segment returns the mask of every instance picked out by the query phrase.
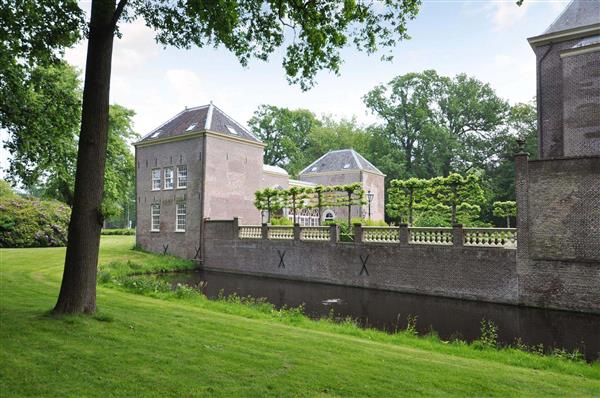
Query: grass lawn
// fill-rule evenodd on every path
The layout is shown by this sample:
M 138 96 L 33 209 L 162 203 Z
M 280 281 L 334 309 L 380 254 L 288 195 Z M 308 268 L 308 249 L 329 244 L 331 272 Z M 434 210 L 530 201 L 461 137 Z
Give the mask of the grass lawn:
M 539 396 L 600 396 L 600 364 L 589 364 L 507 350 L 478 350 L 467 345 L 453 344 L 399 334 L 394 335 L 323 321 L 311 321 L 301 316 L 287 316 L 276 311 L 264 312 L 240 304 L 210 301 L 201 297 L 183 299 L 152 297 L 102 285 L 98 289 L 98 315 L 94 317 L 72 316 L 58 319 L 47 316 L 57 297 L 64 258 L 64 248 L 2 249 L 0 255 L 0 396 L 158 396 L 374 396 Z M 102 241 L 101 264 L 119 260 L 154 265 L 162 261 L 162 257 L 130 250 L 134 240 L 133 236 L 103 236 Z

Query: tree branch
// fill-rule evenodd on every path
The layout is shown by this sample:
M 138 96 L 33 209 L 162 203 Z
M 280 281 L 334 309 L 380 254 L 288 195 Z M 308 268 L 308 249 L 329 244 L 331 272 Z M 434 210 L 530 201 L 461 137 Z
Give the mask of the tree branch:
M 112 18 L 110 26 L 113 32 L 115 31 L 118 21 L 120 18 L 126 5 L 127 5 L 128 0 L 120 0 L 116 8 Z

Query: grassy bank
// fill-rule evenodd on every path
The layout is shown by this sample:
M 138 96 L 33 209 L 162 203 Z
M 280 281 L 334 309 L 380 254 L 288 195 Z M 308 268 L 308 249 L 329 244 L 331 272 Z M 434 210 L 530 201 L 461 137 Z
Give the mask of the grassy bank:
M 98 315 L 94 317 L 65 317 L 57 320 L 46 315 L 56 299 L 62 270 L 64 248 L 2 250 L 0 270 L 0 390 L 3 396 L 180 396 L 200 395 L 221 396 L 308 396 L 322 395 L 345 396 L 589 396 L 600 395 L 600 366 L 529 354 L 513 350 L 478 350 L 463 344 L 446 344 L 433 339 L 416 338 L 407 334 L 388 335 L 372 330 L 361 330 L 350 324 L 311 321 L 296 311 L 277 311 L 260 303 L 241 304 L 229 301 L 211 301 L 183 290 L 179 294 L 149 289 L 142 295 L 133 293 L 119 282 L 127 273 L 188 268 L 190 263 L 131 250 L 133 236 L 104 236 L 102 240 L 100 277 L 104 282 L 98 289 Z

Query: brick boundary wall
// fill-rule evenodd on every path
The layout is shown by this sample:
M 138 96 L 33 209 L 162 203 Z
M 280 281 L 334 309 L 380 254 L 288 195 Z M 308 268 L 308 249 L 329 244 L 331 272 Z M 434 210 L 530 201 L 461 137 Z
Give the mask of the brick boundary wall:
M 205 220 L 205 231 L 203 269 L 280 278 L 404 292 L 499 303 L 518 304 L 518 290 L 516 264 L 516 251 L 502 248 L 463 247 L 462 243 L 455 246 L 417 245 L 404 245 L 396 243 L 344 243 L 328 241 L 303 241 L 298 238 L 291 240 L 248 239 L 238 239 L 238 225 L 232 220 Z
M 519 302 L 524 305 L 595 313 L 600 314 L 600 156 L 548 159 L 529 161 L 527 154 L 521 153 L 515 158 L 518 217 L 517 265 L 519 285 Z

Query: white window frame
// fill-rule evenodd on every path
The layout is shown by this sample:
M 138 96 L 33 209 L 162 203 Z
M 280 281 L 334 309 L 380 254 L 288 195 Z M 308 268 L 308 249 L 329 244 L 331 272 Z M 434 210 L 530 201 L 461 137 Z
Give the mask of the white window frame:
M 164 189 L 166 190 L 170 190 L 174 188 L 174 171 L 173 167 L 166 167 L 168 168 L 164 168 L 163 172 L 164 178 Z M 168 172 L 170 172 L 170 178 L 167 177 Z M 170 184 L 168 184 L 168 181 L 170 181 Z
M 153 168 L 151 171 L 151 190 L 154 191 L 159 191 L 161 188 L 162 179 L 161 170 L 160 168 Z M 158 179 L 155 179 L 155 172 L 158 171 Z
M 185 202 L 178 202 L 180 203 L 176 203 L 176 210 L 175 217 L 176 215 L 175 226 L 175 231 L 178 232 L 185 232 L 186 228 L 187 220 L 187 207 Z M 183 216 L 183 223 L 181 226 L 180 221 L 180 216 Z
M 178 165 L 176 171 L 177 189 L 183 189 L 187 188 L 188 174 L 187 165 Z M 181 174 L 181 170 L 185 170 L 185 184 L 180 184 Z
M 151 207 L 151 226 L 150 231 L 153 232 L 159 232 L 160 230 L 160 204 L 152 204 Z M 157 218 L 157 226 L 155 226 L 155 215 Z M 157 210 L 157 214 L 155 214 L 155 210 Z

